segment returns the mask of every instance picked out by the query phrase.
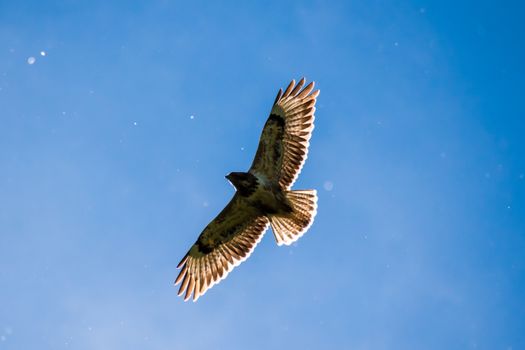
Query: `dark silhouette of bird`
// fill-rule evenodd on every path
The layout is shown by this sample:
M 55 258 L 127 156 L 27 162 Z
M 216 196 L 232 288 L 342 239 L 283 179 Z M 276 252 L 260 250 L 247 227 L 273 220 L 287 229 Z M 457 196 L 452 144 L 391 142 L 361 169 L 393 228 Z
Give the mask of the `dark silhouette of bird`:
M 307 157 L 309 144 L 314 125 L 315 105 L 319 90 L 314 91 L 314 81 L 303 88 L 305 81 L 304 77 L 296 85 L 293 79 L 284 92 L 280 88 L 262 132 L 255 157 L 248 172 L 233 172 L 225 176 L 237 190 L 232 199 L 216 218 L 209 223 L 177 267 L 182 268 L 174 284 L 182 283 L 178 295 L 184 294 L 185 301 L 193 295 L 194 302 L 209 289 L 249 256 L 270 224 L 278 245 L 289 245 L 301 237 L 312 224 L 317 210 L 317 195 L 315 190 L 290 190 L 297 178 Z

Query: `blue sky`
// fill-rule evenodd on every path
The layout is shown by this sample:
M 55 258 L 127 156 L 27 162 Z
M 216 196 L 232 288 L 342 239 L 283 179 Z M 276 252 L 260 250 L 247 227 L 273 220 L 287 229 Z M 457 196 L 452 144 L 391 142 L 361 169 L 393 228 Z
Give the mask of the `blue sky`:
M 2 0 L 0 10 L 0 349 L 318 349 L 329 345 L 338 349 L 525 349 L 525 130 L 523 97 L 525 74 L 525 8 L 520 2 L 384 1 L 222 2 L 120 1 L 59 2 Z M 223 175 L 249 168 L 264 123 L 277 89 L 304 75 L 321 89 L 309 158 L 294 188 L 319 190 L 319 213 L 311 230 L 293 247 L 277 247 L 271 234 L 266 235 L 253 255 L 196 303 L 183 303 L 172 283 L 177 274 L 176 265 L 204 227 L 229 200 L 233 192 Z

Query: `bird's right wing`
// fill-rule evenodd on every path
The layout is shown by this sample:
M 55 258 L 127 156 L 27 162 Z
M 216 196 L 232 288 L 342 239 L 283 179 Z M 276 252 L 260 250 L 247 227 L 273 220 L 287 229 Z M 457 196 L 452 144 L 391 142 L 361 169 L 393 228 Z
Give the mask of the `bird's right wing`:
M 177 267 L 182 269 L 177 278 L 175 284 L 182 282 L 178 295 L 185 293 L 184 300 L 188 300 L 192 294 L 194 302 L 210 288 L 224 278 L 234 267 L 238 265 L 248 257 L 262 237 L 268 226 L 268 219 L 264 216 L 260 216 L 256 209 L 246 204 L 245 200 L 236 193 L 231 201 L 223 210 L 204 230 Z

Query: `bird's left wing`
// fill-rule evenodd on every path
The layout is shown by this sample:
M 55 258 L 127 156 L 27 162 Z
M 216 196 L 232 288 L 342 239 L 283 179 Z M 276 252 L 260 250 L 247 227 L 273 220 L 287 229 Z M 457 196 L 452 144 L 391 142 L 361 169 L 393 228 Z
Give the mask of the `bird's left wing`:
M 313 91 L 314 87 L 313 81 L 304 88 L 305 81 L 303 77 L 296 85 L 294 79 L 288 86 L 285 91 L 279 90 L 268 119 L 263 129 L 256 154 L 249 172 L 261 175 L 272 181 L 276 181 L 285 189 L 289 189 L 297 178 L 307 157 L 310 138 L 314 127 L 314 118 L 316 98 L 319 94 L 319 90 Z
M 175 281 L 175 285 L 182 282 L 178 295 L 185 293 L 184 300 L 188 300 L 193 292 L 193 301 L 195 301 L 215 284 L 227 276 L 230 271 L 248 257 L 262 237 L 268 226 L 268 219 L 264 216 L 260 216 L 255 208 L 246 204 L 245 200 L 236 193 L 231 201 L 223 210 L 204 230 L 186 255 L 177 266 L 182 269 Z

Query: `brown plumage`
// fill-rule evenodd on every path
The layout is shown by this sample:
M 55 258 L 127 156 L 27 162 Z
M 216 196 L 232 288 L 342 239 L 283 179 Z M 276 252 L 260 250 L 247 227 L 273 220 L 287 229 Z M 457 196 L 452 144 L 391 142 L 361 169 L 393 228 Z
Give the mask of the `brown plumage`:
M 248 172 L 233 172 L 225 177 L 236 187 L 236 192 L 232 199 L 216 218 L 209 223 L 177 267 L 181 270 L 174 284 L 181 284 L 178 294 L 183 295 L 186 302 L 192 295 L 194 302 L 215 284 L 227 276 L 230 271 L 249 256 L 270 224 L 278 245 L 290 245 L 303 235 L 313 222 L 317 208 L 317 196 L 315 190 L 290 190 L 301 170 L 308 153 L 309 142 L 314 125 L 315 102 L 320 90 L 313 91 L 314 85 L 313 81 L 304 88 L 305 81 L 303 77 L 296 85 L 294 79 L 284 91 L 279 90 L 268 119 L 263 129 L 258 148 L 253 162 Z

